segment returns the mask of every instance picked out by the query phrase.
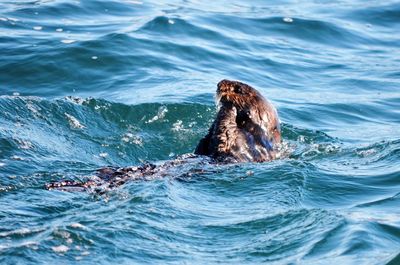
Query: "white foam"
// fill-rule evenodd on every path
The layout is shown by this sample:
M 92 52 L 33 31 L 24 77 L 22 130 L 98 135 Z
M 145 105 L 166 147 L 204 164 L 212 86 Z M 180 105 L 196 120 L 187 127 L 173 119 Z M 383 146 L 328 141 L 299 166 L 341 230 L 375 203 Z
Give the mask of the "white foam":
M 173 126 L 172 129 L 174 131 L 180 131 L 185 130 L 183 124 L 182 120 L 178 120 L 171 126 Z
M 19 147 L 20 149 L 24 149 L 26 150 L 31 149 L 33 148 L 33 144 L 30 141 L 26 140 L 17 139 L 18 145 L 19 143 Z
M 40 115 L 40 113 L 37 106 L 36 108 L 32 103 L 33 102 L 28 101 L 30 102 L 27 102 L 26 106 L 28 110 L 29 110 L 36 116 Z
M 81 129 L 85 128 L 85 126 L 84 126 L 73 116 L 69 114 L 65 113 L 64 113 L 67 118 L 69 123 L 72 128 Z
M 285 17 L 284 16 L 283 21 L 287 23 L 292 23 L 293 21 L 293 19 L 289 17 Z
M 357 154 L 362 157 L 365 157 L 373 155 L 377 153 L 377 150 L 373 148 L 371 149 L 359 151 L 357 151 Z
M 52 247 L 52 250 L 55 252 L 60 253 L 64 253 L 68 251 L 69 249 L 69 247 L 64 245 L 62 245 L 58 246 Z
M 39 31 L 43 29 L 43 27 L 41 26 L 36 26 L 34 27 L 33 28 L 33 29 Z
M 250 170 L 248 170 L 247 172 L 246 170 L 246 175 L 249 176 L 253 176 L 254 175 L 254 171 Z
M 63 43 L 68 44 L 70 44 L 76 42 L 76 40 L 70 39 L 65 39 L 60 41 Z
M 64 30 L 62 28 L 58 28 L 57 27 L 56 32 L 62 32 Z
M 14 155 L 10 158 L 14 160 L 22 161 L 25 159 L 21 157 L 16 155 Z
M 54 233 L 55 235 L 60 236 L 65 239 L 66 239 L 70 238 L 71 234 L 69 232 L 60 230 L 56 230 Z
M 75 104 L 80 105 L 81 105 L 86 102 L 86 99 L 85 99 L 78 97 L 66 96 L 65 99 L 66 100 Z
M 70 224 L 70 227 L 79 229 L 83 229 L 87 228 L 83 225 L 79 223 L 74 223 Z
M 126 133 L 126 135 L 125 133 L 121 139 L 123 141 L 127 143 L 135 144 L 138 145 L 142 145 L 143 143 L 143 141 L 141 137 L 133 134 L 131 133 Z
M 108 156 L 108 153 L 104 152 L 102 153 L 100 153 L 99 156 L 104 158 Z
M 165 115 L 168 111 L 167 107 L 165 106 L 161 106 L 158 110 L 158 111 L 157 115 L 152 118 L 151 119 L 147 121 L 147 123 L 151 123 L 160 119 L 162 119 L 166 116 Z
M 34 231 L 27 228 L 19 228 L 21 229 L 11 230 L 13 231 L 0 232 L 0 237 L 7 237 L 13 235 L 24 235 L 29 234 L 33 232 L 34 232 Z

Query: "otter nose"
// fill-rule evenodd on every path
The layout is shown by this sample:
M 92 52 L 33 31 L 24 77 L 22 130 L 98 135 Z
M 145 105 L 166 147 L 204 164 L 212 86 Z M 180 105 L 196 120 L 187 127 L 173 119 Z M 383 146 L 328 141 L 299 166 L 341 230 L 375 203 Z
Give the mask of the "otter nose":
M 219 89 L 225 84 L 230 81 L 227 81 L 229 80 L 224 79 L 222 80 L 217 84 L 217 88 Z
M 233 83 L 232 81 L 225 79 L 223 80 L 221 80 L 217 85 L 218 90 L 222 91 L 230 88 L 232 83 Z

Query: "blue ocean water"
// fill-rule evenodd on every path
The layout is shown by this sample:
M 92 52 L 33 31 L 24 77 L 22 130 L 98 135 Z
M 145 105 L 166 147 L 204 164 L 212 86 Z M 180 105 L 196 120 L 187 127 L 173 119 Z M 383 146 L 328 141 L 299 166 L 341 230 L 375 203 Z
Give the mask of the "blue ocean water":
M 337 0 L 333 1 L 278 0 L 272 1 L 185 1 L 87 0 L 2 0 L 0 7 L 0 264 L 74 264 L 78 262 L 85 264 L 210 264 L 217 263 L 258 264 L 400 264 L 400 3 L 396 1 Z M 129 166 L 149 161 L 159 163 L 193 151 L 200 138 L 205 135 L 215 115 L 214 94 L 217 82 L 225 78 L 243 81 L 257 88 L 277 107 L 282 123 L 282 135 L 290 155 L 272 162 L 225 165 L 204 165 L 205 173 L 182 179 L 174 178 L 187 168 L 163 178 L 128 183 L 103 195 L 44 190 L 45 183 L 62 179 L 83 179 L 97 169 L 106 165 Z

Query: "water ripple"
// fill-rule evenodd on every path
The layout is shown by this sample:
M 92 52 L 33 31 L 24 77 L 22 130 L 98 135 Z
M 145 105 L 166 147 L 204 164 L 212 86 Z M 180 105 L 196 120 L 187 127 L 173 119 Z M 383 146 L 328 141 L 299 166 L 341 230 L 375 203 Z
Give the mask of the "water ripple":
M 334 262 L 380 264 L 397 264 L 399 259 L 399 149 L 399 58 L 398 53 L 399 5 L 398 1 L 343 1 L 249 2 L 239 0 L 230 2 L 168 1 L 104 1 L 21 0 L 0 2 L 0 263 L 53 263 L 55 258 L 63 263 L 219 263 L 326 264 Z M 159 164 L 175 159 L 179 155 L 192 152 L 200 138 L 206 134 L 216 112 L 213 96 L 218 82 L 224 78 L 239 79 L 255 87 L 276 105 L 281 119 L 283 140 L 280 159 L 269 163 L 253 163 L 218 166 L 195 160 L 173 168 L 147 181 L 132 182 L 101 195 L 43 190 L 44 184 L 62 179 L 87 180 L 97 168 L 109 165 L 130 166 L 149 161 Z

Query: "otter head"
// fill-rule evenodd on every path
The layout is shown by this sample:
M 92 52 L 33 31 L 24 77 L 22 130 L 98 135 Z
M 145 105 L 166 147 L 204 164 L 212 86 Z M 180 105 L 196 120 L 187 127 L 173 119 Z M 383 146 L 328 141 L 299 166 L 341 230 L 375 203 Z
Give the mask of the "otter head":
M 259 126 L 260 131 L 257 132 L 264 134 L 271 144 L 279 143 L 281 140 L 280 126 L 277 112 L 273 105 L 260 94 L 257 90 L 246 84 L 237 81 L 221 80 L 217 86 L 217 103 L 222 107 L 232 105 L 236 108 L 237 113 L 236 121 L 239 128 L 247 129 L 251 133 L 256 133 L 252 130 Z
M 265 99 L 259 92 L 250 86 L 237 81 L 222 80 L 218 83 L 217 88 L 216 100 L 219 108 L 217 116 L 206 137 L 201 140 L 195 151 L 196 154 L 209 155 L 216 158 L 227 157 L 232 158 L 236 161 L 255 161 L 259 162 L 273 159 L 275 156 L 274 146 L 281 141 L 279 119 L 276 111 L 272 104 Z

